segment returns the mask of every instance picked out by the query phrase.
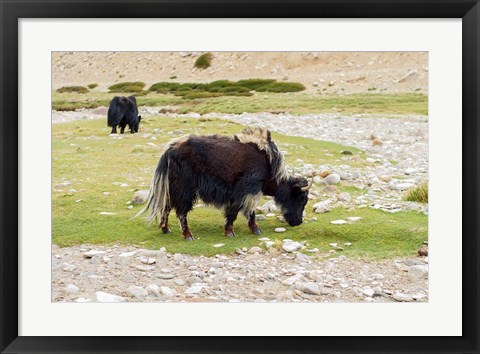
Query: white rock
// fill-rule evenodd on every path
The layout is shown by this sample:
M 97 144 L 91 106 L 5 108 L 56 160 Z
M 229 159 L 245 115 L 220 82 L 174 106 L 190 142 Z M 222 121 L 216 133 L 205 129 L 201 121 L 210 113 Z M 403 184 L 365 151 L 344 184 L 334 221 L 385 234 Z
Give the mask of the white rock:
M 267 212 L 266 217 L 273 217 L 276 215 L 273 213 L 268 213 Z
M 265 244 L 266 248 L 268 249 L 275 245 L 275 242 L 271 241 L 266 241 Z
M 262 237 L 262 238 L 257 239 L 260 241 L 270 241 L 270 239 L 266 237 Z
M 126 208 L 130 209 L 133 209 L 133 205 L 130 205 Z
M 108 192 L 103 192 L 103 195 L 106 196 L 110 196 L 110 193 Z
M 320 288 L 317 283 L 312 282 L 309 282 L 305 283 L 299 284 L 299 290 L 300 290 L 307 294 L 314 295 L 319 295 L 320 293 Z
M 80 297 L 74 300 L 74 301 L 78 303 L 88 303 L 92 301 L 93 300 L 86 298 Z
M 204 287 L 205 286 L 193 286 L 189 288 L 185 291 L 185 294 L 197 294 L 201 292 Z
M 338 184 L 340 181 L 340 176 L 334 172 L 323 179 L 324 183 L 329 184 L 327 185 L 331 185 Z
M 134 251 L 121 253 L 119 256 L 122 257 L 130 257 L 136 254 L 137 252 L 135 249 Z
M 351 197 L 349 193 L 343 192 L 341 193 L 340 193 L 338 198 L 339 200 L 340 201 L 348 203 L 351 201 Z
M 350 246 L 353 244 L 349 242 L 345 242 L 344 245 L 346 246 Z
M 303 245 L 298 242 L 290 242 L 286 243 L 283 243 L 282 246 L 283 250 L 284 250 L 287 252 L 293 252 L 301 248 L 302 246 Z
M 96 300 L 99 302 L 106 303 L 110 303 L 123 302 L 126 300 L 123 297 L 111 294 L 104 292 L 98 291 L 100 292 L 96 292 Z
M 275 227 L 275 232 L 280 233 L 285 232 L 286 230 L 285 228 L 281 227 L 277 227 L 276 229 Z
M 338 225 L 342 225 L 347 223 L 347 221 L 343 220 L 335 220 L 330 222 L 332 223 L 330 224 Z
M 365 288 L 367 289 L 363 289 L 363 294 L 368 297 L 373 297 L 373 296 L 375 292 L 374 290 L 370 288 Z
M 393 299 L 399 302 L 411 302 L 413 301 L 413 297 L 409 295 L 397 292 L 393 294 Z
M 115 213 L 111 212 L 99 212 L 99 215 L 115 215 Z
M 217 244 L 214 244 L 213 247 L 218 248 L 222 247 L 225 245 L 221 243 Z
M 79 292 L 80 289 L 76 286 L 73 284 L 69 284 L 66 288 L 65 286 L 65 291 L 69 293 L 75 293 Z
M 136 204 L 141 204 L 145 203 L 148 198 L 149 192 L 149 190 L 141 190 L 136 192 L 135 191 L 132 201 Z
M 253 246 L 249 251 L 249 253 L 253 253 L 251 254 L 258 253 L 262 253 L 263 250 L 261 250 L 263 249 L 257 246 Z
M 420 300 L 427 297 L 427 295 L 419 293 L 412 295 L 412 298 L 415 300 Z
M 106 254 L 106 252 L 104 251 L 92 250 L 87 252 L 86 252 L 82 255 L 86 258 L 91 258 L 95 256 Z
M 296 274 L 282 281 L 282 284 L 285 285 L 290 286 L 301 280 L 305 279 L 304 278 L 302 274 Z
M 339 245 L 336 243 L 330 243 L 329 246 L 333 247 L 337 247 Z
M 407 175 L 409 175 L 414 173 L 418 170 L 415 168 L 408 168 L 403 172 Z
M 428 269 L 428 265 L 414 265 L 408 268 L 408 275 L 411 279 L 415 280 L 416 279 L 427 279 L 429 270 Z
M 176 292 L 170 288 L 165 286 L 161 286 L 160 289 L 160 293 L 167 297 L 171 297 L 175 296 Z
M 127 289 L 128 294 L 135 298 L 140 299 L 148 295 L 148 291 L 144 288 L 140 286 L 130 285 Z

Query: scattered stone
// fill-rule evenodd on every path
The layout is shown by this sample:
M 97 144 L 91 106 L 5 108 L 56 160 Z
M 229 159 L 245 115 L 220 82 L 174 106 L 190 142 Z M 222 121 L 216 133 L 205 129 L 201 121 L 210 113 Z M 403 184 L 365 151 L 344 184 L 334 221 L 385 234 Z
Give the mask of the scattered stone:
M 372 146 L 378 146 L 383 145 L 383 141 L 381 139 L 375 138 L 377 139 L 373 139 L 372 142 Z
M 199 294 L 202 290 L 205 287 L 200 285 L 201 286 L 193 286 L 189 288 L 185 291 L 185 294 Z
M 130 252 L 125 252 L 120 254 L 119 256 L 122 257 L 130 257 L 136 254 L 138 252 L 136 251 L 132 251 Z
M 303 283 L 299 284 L 299 290 L 300 290 L 307 294 L 314 295 L 318 295 L 320 294 L 320 290 L 319 285 L 313 282 L 306 282 L 308 283 Z
M 374 290 L 370 288 L 367 288 L 363 290 L 363 294 L 368 297 L 373 297 L 375 293 L 375 291 Z
M 112 212 L 99 212 L 99 215 L 116 215 L 116 213 Z
M 142 299 L 144 297 L 148 295 L 148 291 L 142 287 L 140 286 L 139 286 L 132 285 L 127 288 L 127 291 L 129 295 L 138 299 Z
M 289 242 L 287 243 L 283 243 L 282 246 L 283 250 L 287 252 L 293 252 L 301 248 L 302 246 L 303 245 L 298 242 Z
M 334 185 L 339 183 L 340 181 L 340 177 L 339 175 L 335 173 L 331 173 L 326 177 L 324 179 L 324 183 L 328 184 L 329 185 Z
M 86 258 L 93 258 L 94 256 L 103 255 L 107 253 L 104 251 L 92 250 L 87 252 L 86 252 L 82 255 Z
M 263 250 L 261 250 L 263 249 L 257 246 L 253 246 L 249 251 L 249 253 L 253 253 L 251 254 L 258 253 L 262 253 Z
M 161 294 L 165 296 L 166 297 L 171 297 L 175 296 L 176 292 L 170 288 L 165 286 L 161 286 L 159 290 Z
M 218 243 L 220 244 L 214 244 L 213 247 L 218 248 L 222 247 L 226 244 Z
M 332 223 L 330 224 L 338 225 L 342 225 L 347 223 L 347 221 L 343 220 L 335 220 L 330 222 Z
M 76 293 L 80 291 L 80 289 L 76 286 L 73 284 L 69 284 L 65 289 L 66 292 L 71 293 Z
M 428 277 L 428 265 L 414 265 L 410 267 L 408 271 L 408 276 L 412 279 L 427 279 Z
M 108 192 L 103 192 L 103 195 L 106 196 L 110 196 L 110 193 Z
M 399 302 L 411 302 L 415 300 L 412 297 L 412 296 L 405 294 L 396 292 L 396 293 L 393 294 L 393 299 Z
M 140 190 L 136 192 L 135 191 L 132 201 L 135 204 L 144 204 L 148 198 L 149 192 L 149 190 Z
M 344 245 L 346 246 L 350 246 L 353 244 L 349 242 L 345 242 Z
M 148 294 L 151 294 L 157 297 L 160 297 L 159 287 L 155 284 L 149 284 L 146 288 Z
M 354 222 L 358 221 L 362 219 L 362 217 L 348 217 L 348 221 Z
M 277 227 L 276 229 L 275 227 L 275 232 L 280 233 L 282 233 L 286 231 L 286 229 L 282 227 Z
M 427 257 L 428 255 L 428 246 L 423 245 L 418 251 L 418 255 L 420 256 Z
M 340 193 L 338 198 L 339 200 L 340 201 L 348 203 L 351 201 L 351 197 L 349 193 L 343 192 L 341 193 Z
M 126 300 L 123 297 L 111 294 L 104 292 L 98 291 L 100 292 L 96 292 L 96 300 L 99 302 L 106 303 L 110 303 L 123 302 Z
M 161 273 L 157 275 L 158 278 L 168 280 L 168 279 L 172 279 L 176 276 L 174 274 L 166 273 Z

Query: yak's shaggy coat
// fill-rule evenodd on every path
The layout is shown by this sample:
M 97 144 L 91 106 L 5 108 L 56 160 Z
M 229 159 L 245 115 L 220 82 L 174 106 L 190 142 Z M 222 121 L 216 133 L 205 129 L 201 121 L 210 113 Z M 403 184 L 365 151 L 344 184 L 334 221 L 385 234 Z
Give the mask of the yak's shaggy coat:
M 119 97 L 115 96 L 111 101 L 109 106 L 108 113 L 108 117 L 107 122 L 109 127 L 113 127 L 112 128 L 111 134 L 117 134 L 117 126 L 120 126 L 120 133 L 123 134 L 126 126 L 128 125 L 131 133 L 135 133 L 139 131 L 139 125 L 142 117 L 138 115 L 138 110 L 137 105 L 136 98 L 132 96 L 126 97 Z
M 238 213 L 242 212 L 248 220 L 248 224 L 252 232 L 258 235 L 262 233 L 255 221 L 255 207 L 262 194 L 274 196 L 276 202 L 281 205 L 283 214 L 287 222 L 293 226 L 301 224 L 309 187 L 306 179 L 289 176 L 285 167 L 283 157 L 275 143 L 271 139 L 271 133 L 264 129 L 255 129 L 247 128 L 233 138 L 218 135 L 206 136 L 189 135 L 171 141 L 167 146 L 156 169 L 146 207 L 140 213 L 150 210 L 148 220 L 160 219 L 160 226 L 163 232 L 170 232 L 168 225 L 168 217 L 171 210 L 175 209 L 181 225 L 184 237 L 189 240 L 194 239 L 187 225 L 187 214 L 200 197 L 204 203 L 224 209 L 226 218 L 225 231 L 226 236 L 234 236 L 233 225 Z

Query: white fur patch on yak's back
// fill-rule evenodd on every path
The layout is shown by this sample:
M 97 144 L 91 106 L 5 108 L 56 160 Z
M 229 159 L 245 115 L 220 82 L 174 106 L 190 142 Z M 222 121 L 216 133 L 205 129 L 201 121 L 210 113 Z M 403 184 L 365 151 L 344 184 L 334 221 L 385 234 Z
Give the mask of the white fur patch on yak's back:
M 270 138 L 270 133 L 267 129 L 258 127 L 247 127 L 238 134 L 235 135 L 235 139 L 242 143 L 255 143 L 260 151 L 265 151 L 273 169 L 272 173 L 277 181 L 278 182 L 285 181 L 288 177 L 288 173 L 284 163 L 283 156 L 274 142 Z

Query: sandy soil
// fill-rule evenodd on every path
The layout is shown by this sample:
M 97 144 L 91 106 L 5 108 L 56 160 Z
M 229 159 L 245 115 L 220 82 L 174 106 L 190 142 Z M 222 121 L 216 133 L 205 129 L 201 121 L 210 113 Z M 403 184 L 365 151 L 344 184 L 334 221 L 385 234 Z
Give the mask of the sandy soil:
M 114 83 L 126 81 L 143 81 L 149 85 L 157 81 L 204 82 L 222 79 L 235 80 L 253 78 L 272 78 L 282 81 L 294 81 L 303 83 L 310 93 L 326 91 L 342 93 L 383 92 L 389 93 L 406 92 L 417 92 L 428 93 L 428 53 L 424 52 L 215 52 L 211 67 L 204 70 L 194 68 L 194 62 L 201 52 L 54 52 L 52 56 L 53 89 L 67 85 L 86 85 L 92 83 L 99 83 L 98 90 L 106 90 L 108 86 Z

